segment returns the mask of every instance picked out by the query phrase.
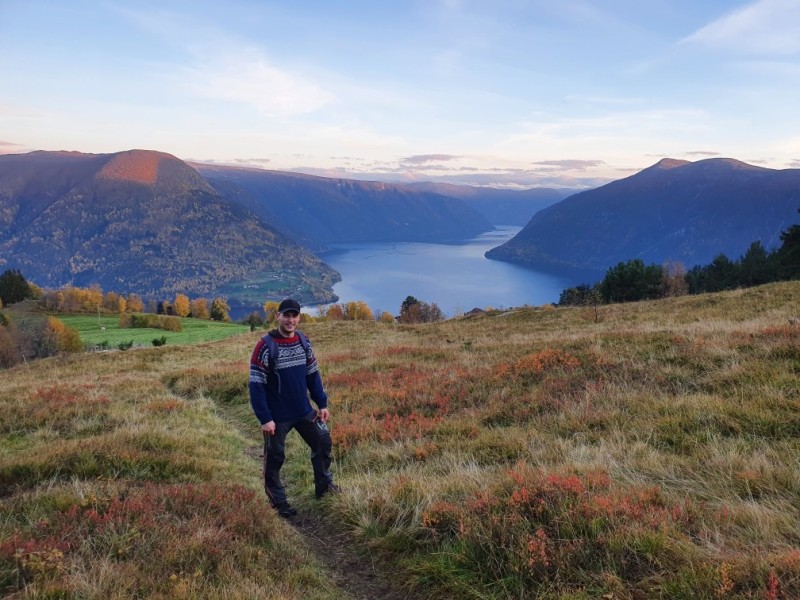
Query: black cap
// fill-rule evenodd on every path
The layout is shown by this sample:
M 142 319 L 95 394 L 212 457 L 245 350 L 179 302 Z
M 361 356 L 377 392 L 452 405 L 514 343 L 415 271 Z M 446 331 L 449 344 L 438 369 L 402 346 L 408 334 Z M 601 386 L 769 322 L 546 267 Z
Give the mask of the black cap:
M 288 311 L 292 311 L 300 313 L 301 309 L 300 303 L 291 298 L 283 299 L 278 308 L 278 313 L 281 314 Z

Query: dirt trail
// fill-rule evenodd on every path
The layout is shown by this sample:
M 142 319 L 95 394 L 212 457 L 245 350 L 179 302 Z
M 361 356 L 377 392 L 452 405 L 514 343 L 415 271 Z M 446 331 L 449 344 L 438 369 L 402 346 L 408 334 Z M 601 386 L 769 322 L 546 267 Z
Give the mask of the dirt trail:
M 321 517 L 307 514 L 301 509 L 298 515 L 288 520 L 303 537 L 308 547 L 330 571 L 337 586 L 356 600 L 423 600 L 420 596 L 401 588 L 386 566 L 373 560 L 368 549 L 360 547 L 348 533 L 325 522 Z
M 298 507 L 298 515 L 287 520 L 304 539 L 307 547 L 329 571 L 337 587 L 356 600 L 427 600 L 427 598 L 403 588 L 397 580 L 396 574 L 391 573 L 388 566 L 375 560 L 369 549 L 364 547 L 342 527 L 333 526 L 318 515 L 309 513 L 306 509 Z M 261 462 L 263 458 L 263 449 L 258 447 L 248 449 L 246 453 L 251 459 Z

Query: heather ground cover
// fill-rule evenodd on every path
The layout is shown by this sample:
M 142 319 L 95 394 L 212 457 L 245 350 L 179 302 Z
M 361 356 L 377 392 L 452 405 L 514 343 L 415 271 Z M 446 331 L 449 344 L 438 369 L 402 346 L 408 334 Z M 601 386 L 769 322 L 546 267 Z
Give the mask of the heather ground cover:
M 800 325 L 800 284 L 794 282 L 710 295 L 586 309 L 545 307 L 506 311 L 418 326 L 357 322 L 304 323 L 319 357 L 331 399 L 337 477 L 345 493 L 316 502 L 305 447 L 294 438 L 285 472 L 292 500 L 304 514 L 323 515 L 331 529 L 347 535 L 348 551 L 370 553 L 369 568 L 388 563 L 396 584 L 415 598 L 800 598 Z M 231 597 L 335 598 L 355 596 L 315 556 L 301 525 L 280 521 L 265 507 L 258 478 L 259 433 L 247 404 L 247 358 L 258 333 L 207 344 L 48 360 L 4 372 L 0 384 L 3 417 L 0 466 L 2 589 L 23 597 Z
M 794 320 L 800 311 L 797 283 L 708 296 L 602 307 L 598 314 L 586 309 L 537 309 L 505 312 L 422 327 L 396 329 L 393 335 L 348 332 L 356 356 L 341 352 L 328 357 L 327 381 L 342 405 L 334 428 L 340 467 L 348 476 L 346 497 L 331 508 L 369 543 L 397 555 L 419 585 L 437 588 L 441 597 L 486 598 L 602 598 L 794 598 L 800 595 L 800 328 Z
M 296 532 L 268 509 L 260 489 L 258 464 L 244 451 L 251 445 L 228 422 L 211 400 L 199 394 L 187 399 L 171 392 L 164 375 L 176 371 L 191 374 L 196 365 L 219 364 L 219 348 L 210 343 L 47 359 L 3 372 L 0 378 L 0 404 L 3 416 L 0 442 L 0 593 L 22 598 L 343 598 Z M 226 362 L 246 363 L 249 342 L 226 346 Z

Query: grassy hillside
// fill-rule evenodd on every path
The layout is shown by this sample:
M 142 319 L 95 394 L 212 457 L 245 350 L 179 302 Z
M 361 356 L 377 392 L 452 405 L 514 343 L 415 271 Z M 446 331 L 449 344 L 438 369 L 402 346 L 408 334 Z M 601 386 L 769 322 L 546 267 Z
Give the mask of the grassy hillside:
M 395 581 L 417 598 L 800 598 L 800 351 L 800 283 L 794 282 L 713 295 L 601 307 L 598 314 L 578 308 L 545 308 L 503 312 L 417 327 L 343 321 L 305 325 L 322 364 L 331 400 L 337 478 L 345 493 L 317 503 L 305 448 L 295 435 L 286 474 L 290 497 L 304 515 L 319 512 L 349 532 L 357 549 L 388 559 Z M 4 372 L 0 384 L 3 417 L 0 468 L 0 590 L 24 597 L 77 597 L 306 598 L 348 598 L 291 524 L 278 519 L 266 508 L 259 482 L 259 431 L 247 405 L 247 359 L 258 332 L 217 342 L 48 360 Z

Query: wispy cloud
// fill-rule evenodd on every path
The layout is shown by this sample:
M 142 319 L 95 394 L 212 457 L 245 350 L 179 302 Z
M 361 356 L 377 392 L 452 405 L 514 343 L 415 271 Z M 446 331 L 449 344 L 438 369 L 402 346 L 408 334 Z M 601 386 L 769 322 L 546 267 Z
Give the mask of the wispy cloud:
M 512 189 L 527 189 L 537 187 L 580 189 L 592 188 L 609 182 L 610 178 L 590 177 L 576 177 L 553 173 L 545 174 L 539 171 L 514 169 L 505 170 L 499 169 L 480 169 L 467 167 L 447 172 L 432 173 L 401 168 L 367 171 L 356 169 L 302 167 L 293 170 L 297 172 L 326 177 L 366 180 L 377 180 L 398 183 L 423 182 L 435 182 L 482 187 L 492 187 Z
M 402 162 L 410 164 L 422 164 L 434 162 L 448 161 L 458 159 L 459 157 L 455 155 L 443 154 L 427 154 L 425 155 L 419 155 L 409 156 L 402 159 Z
M 339 166 L 324 168 L 307 165 L 294 167 L 288 170 L 312 175 L 393 182 L 440 182 L 460 185 L 487 186 L 515 189 L 525 189 L 533 187 L 553 187 L 575 189 L 585 189 L 606 183 L 614 178 L 604 174 L 586 175 L 579 174 L 591 165 L 602 165 L 604 161 L 580 160 L 544 161 L 526 166 L 515 166 L 498 157 L 479 156 L 421 155 L 407 158 L 422 159 L 409 163 L 405 157 L 392 161 L 375 161 L 370 159 L 353 157 L 348 167 Z M 438 156 L 444 157 L 445 161 L 427 162 L 423 159 Z M 447 164 L 447 160 L 457 160 L 457 164 Z
M 580 171 L 585 171 L 589 168 L 607 164 L 601 160 L 590 160 L 568 159 L 564 160 L 550 160 L 533 162 L 532 164 L 569 170 Z
M 118 8 L 119 13 L 161 42 L 174 49 L 176 56 L 184 55 L 188 65 L 174 74 L 179 84 L 193 93 L 207 99 L 228 101 L 249 106 L 266 115 L 278 117 L 307 114 L 316 111 L 334 100 L 334 95 L 314 81 L 313 76 L 303 74 L 296 68 L 280 65 L 256 43 L 239 37 L 230 31 L 206 22 L 195 16 L 187 25 L 185 16 L 175 14 L 167 9 L 153 11 Z M 172 68 L 166 63 L 167 74 Z
M 682 44 L 698 44 L 715 49 L 738 54 L 750 54 L 788 56 L 800 53 L 800 4 L 795 0 L 759 0 L 751 4 L 705 26 L 683 40 Z
M 20 144 L 0 140 L 0 154 L 4 154 L 21 153 L 25 152 L 29 149 Z
M 264 168 L 268 166 L 272 159 L 266 158 L 247 158 L 243 159 L 235 159 L 235 163 L 245 166 Z
M 684 156 L 710 156 L 708 157 L 720 156 L 720 152 L 708 151 L 704 151 L 698 150 L 700 151 L 688 151 L 683 153 Z
M 300 75 L 283 70 L 272 65 L 263 57 L 245 60 L 240 57 L 232 57 L 214 64 L 195 68 L 190 71 L 191 77 L 189 85 L 195 92 L 207 98 L 224 100 L 248 105 L 269 116 L 287 116 L 304 114 L 316 111 L 334 100 L 334 95 Z

